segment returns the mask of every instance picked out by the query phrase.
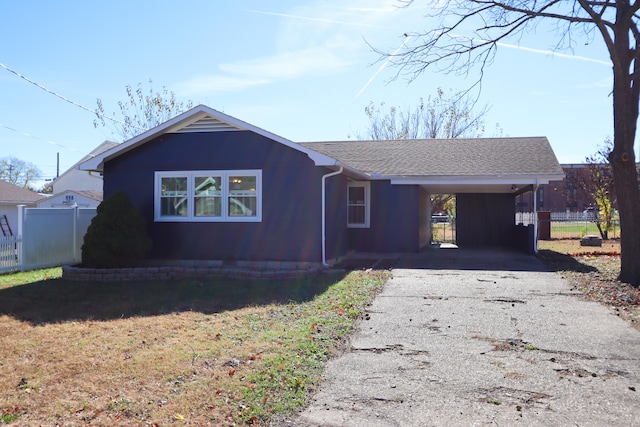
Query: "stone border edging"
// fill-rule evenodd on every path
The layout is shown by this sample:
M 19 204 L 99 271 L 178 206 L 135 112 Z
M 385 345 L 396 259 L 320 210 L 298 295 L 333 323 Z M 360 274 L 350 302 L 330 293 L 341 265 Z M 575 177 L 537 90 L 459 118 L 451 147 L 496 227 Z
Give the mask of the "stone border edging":
M 62 279 L 72 281 L 115 282 L 183 280 L 188 279 L 206 279 L 223 278 L 240 280 L 245 279 L 296 279 L 313 276 L 324 270 L 320 267 L 311 267 L 303 269 L 257 269 L 219 266 L 215 267 L 171 266 L 123 268 L 85 268 L 73 265 L 64 265 L 62 269 Z

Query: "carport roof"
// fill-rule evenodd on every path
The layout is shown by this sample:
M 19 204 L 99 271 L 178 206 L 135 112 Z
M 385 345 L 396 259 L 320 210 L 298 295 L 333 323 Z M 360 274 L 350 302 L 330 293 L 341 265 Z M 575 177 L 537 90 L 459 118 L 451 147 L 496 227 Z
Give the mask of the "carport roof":
M 516 138 L 433 139 L 316 142 L 300 143 L 305 147 L 324 154 L 369 176 L 381 175 L 386 177 L 463 176 L 485 176 L 564 175 L 562 170 L 546 137 L 522 137 Z
M 321 142 L 300 143 L 305 147 L 335 159 L 338 163 L 372 180 L 389 179 L 394 184 L 421 185 L 432 193 L 521 193 L 539 184 L 548 184 L 550 180 L 563 180 L 564 174 L 546 136 L 512 138 L 439 139 Z

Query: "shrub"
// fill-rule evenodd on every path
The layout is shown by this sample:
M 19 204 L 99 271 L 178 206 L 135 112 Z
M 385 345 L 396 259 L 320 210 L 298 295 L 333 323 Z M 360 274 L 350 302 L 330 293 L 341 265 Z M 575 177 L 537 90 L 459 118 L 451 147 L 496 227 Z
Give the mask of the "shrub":
M 146 233 L 145 221 L 135 208 L 124 191 L 118 190 L 102 202 L 97 208 L 97 212 L 86 232 L 82 249 L 82 262 L 83 266 L 100 268 L 111 267 L 124 267 L 133 266 L 151 250 L 152 242 Z

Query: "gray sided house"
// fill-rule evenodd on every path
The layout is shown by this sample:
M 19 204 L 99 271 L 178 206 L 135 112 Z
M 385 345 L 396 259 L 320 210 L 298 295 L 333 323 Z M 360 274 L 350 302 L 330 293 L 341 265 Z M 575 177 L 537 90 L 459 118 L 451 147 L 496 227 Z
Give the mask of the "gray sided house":
M 147 222 L 148 232 L 154 243 L 151 258 L 157 260 L 279 262 L 329 265 L 353 252 L 417 252 L 431 243 L 429 194 L 457 193 L 458 244 L 462 246 L 527 246 L 527 237 L 519 236 L 515 223 L 515 196 L 562 177 L 562 171 L 546 137 L 494 139 L 365 141 L 296 143 L 207 107 L 200 105 L 155 128 L 98 155 L 80 165 L 83 170 L 104 172 L 104 198 L 118 190 L 124 190 Z

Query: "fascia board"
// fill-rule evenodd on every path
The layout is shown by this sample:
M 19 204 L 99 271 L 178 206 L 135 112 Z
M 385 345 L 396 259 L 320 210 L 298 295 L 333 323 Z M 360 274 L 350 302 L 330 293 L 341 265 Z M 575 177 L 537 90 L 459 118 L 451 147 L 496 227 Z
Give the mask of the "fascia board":
M 434 177 L 430 176 L 422 177 L 408 177 L 404 176 L 398 177 L 387 177 L 379 176 L 374 179 L 389 179 L 391 184 L 400 185 L 460 185 L 464 184 L 491 185 L 503 185 L 508 184 L 525 185 L 534 184 L 542 185 L 547 184 L 551 181 L 562 180 L 564 175 L 555 175 L 511 175 L 483 176 L 442 176 Z

